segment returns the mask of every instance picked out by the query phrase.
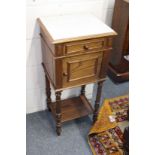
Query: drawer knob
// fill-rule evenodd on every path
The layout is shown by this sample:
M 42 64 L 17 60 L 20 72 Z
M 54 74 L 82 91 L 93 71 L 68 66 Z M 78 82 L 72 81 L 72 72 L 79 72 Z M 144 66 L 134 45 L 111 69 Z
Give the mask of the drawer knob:
M 68 74 L 65 72 L 63 72 L 63 76 L 67 76 Z
M 86 45 L 85 45 L 82 47 L 86 50 L 88 50 L 90 48 Z

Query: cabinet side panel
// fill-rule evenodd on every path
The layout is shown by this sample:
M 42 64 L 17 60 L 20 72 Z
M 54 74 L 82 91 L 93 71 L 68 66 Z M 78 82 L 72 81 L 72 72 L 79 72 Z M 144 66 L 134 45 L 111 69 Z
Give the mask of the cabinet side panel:
M 41 26 L 40 29 L 40 34 L 42 38 L 43 38 L 46 43 L 46 44 L 49 48 L 51 53 L 54 55 L 55 55 L 55 47 L 52 43 L 51 45 L 51 37 L 50 39 L 51 35 L 50 37 L 48 33 L 47 33 L 45 28 Z
M 46 69 L 49 75 L 51 80 L 53 81 L 51 82 L 55 85 L 54 86 L 56 85 L 56 81 L 55 78 L 56 80 L 55 75 L 55 64 L 54 60 L 53 55 L 52 55 L 50 50 L 46 43 L 43 39 L 44 38 L 41 38 L 42 50 L 43 62 Z

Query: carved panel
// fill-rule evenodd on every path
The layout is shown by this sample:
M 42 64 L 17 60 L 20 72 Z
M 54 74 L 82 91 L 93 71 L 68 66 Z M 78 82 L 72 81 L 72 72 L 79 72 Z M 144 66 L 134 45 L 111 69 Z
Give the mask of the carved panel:
M 99 76 L 99 74 L 101 66 L 103 52 L 99 52 L 99 53 L 90 54 L 86 55 L 76 56 L 77 57 L 64 58 L 63 63 L 63 84 L 65 85 L 69 85 L 75 83 L 79 83 L 79 84 L 84 81 L 83 80 L 88 82 L 92 80 L 97 79 Z

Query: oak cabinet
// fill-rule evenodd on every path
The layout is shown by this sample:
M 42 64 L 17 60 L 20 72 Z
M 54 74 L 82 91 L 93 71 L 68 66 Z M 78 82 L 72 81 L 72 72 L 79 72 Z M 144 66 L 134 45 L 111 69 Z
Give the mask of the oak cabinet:
M 112 39 L 117 33 L 94 16 L 90 15 L 65 15 L 63 16 L 42 18 L 38 18 L 38 22 L 40 27 L 40 33 L 41 37 L 42 49 L 43 63 L 42 63 L 45 73 L 46 81 L 46 85 L 47 105 L 52 114 L 56 120 L 56 131 L 59 136 L 61 132 L 61 123 L 74 119 L 85 116 L 94 112 L 94 122 L 96 119 L 99 106 L 99 101 L 101 93 L 102 84 L 106 77 L 106 71 L 110 57 L 110 53 L 112 48 Z M 95 110 L 91 105 L 87 99 L 85 95 L 85 86 L 90 83 L 95 83 L 93 82 L 98 82 L 98 90 L 95 105 Z M 81 86 L 81 92 L 79 93 L 79 97 L 75 97 L 65 100 L 61 100 L 61 92 L 66 89 L 72 88 Z M 50 83 L 51 83 L 55 91 L 56 101 L 52 102 L 51 98 Z

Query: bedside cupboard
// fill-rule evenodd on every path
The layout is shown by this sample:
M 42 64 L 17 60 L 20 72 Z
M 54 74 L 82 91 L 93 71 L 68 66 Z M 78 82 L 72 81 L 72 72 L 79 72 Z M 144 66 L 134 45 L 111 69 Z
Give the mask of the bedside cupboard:
M 94 122 L 96 120 L 99 104 L 101 93 L 102 84 L 106 77 L 106 72 L 108 64 L 110 58 L 110 54 L 112 47 L 112 39 L 117 33 L 93 15 L 85 14 L 75 14 L 73 15 L 65 15 L 53 17 L 42 17 L 37 19 L 40 27 L 40 32 L 42 48 L 42 53 L 43 61 L 42 65 L 44 69 L 45 73 L 46 81 L 46 86 L 47 104 L 48 108 L 51 112 L 56 121 L 56 131 L 59 136 L 61 133 L 61 124 L 64 122 L 88 115 L 94 112 L 93 118 Z M 96 99 L 95 104 L 95 108 L 92 107 L 85 95 L 85 86 L 91 83 L 98 83 L 98 87 Z M 78 97 L 68 98 L 70 99 L 61 100 L 61 94 L 63 90 L 72 88 L 81 86 L 81 91 Z M 55 90 L 56 101 L 52 103 L 50 87 L 50 82 Z

